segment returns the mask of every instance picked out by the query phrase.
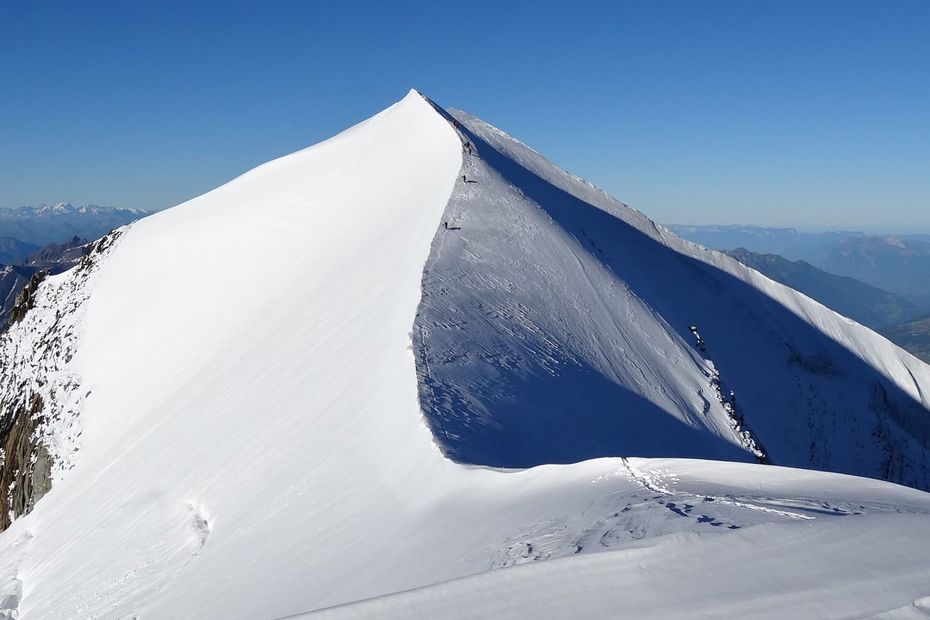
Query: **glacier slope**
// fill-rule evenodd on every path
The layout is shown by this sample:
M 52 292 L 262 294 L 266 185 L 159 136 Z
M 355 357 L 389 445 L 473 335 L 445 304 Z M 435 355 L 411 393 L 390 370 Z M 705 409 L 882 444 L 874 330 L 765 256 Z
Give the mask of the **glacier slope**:
M 453 111 L 449 117 L 466 145 L 463 167 L 433 244 L 424 274 L 424 293 L 414 328 L 421 402 L 437 438 L 449 456 L 462 462 L 509 467 L 575 461 L 607 455 L 670 456 L 762 461 L 876 477 L 924 489 L 930 488 L 930 368 L 877 334 L 717 252 L 687 243 L 583 180 L 561 170 L 523 144 L 468 113 Z
M 446 120 L 414 91 L 400 103 L 324 143 L 259 167 L 213 192 L 135 223 L 109 252 L 82 296 L 75 356 L 62 369 L 81 383 L 80 450 L 69 457 L 72 466 L 30 513 L 0 535 L 0 617 L 39 618 L 263 618 L 281 616 L 406 590 L 537 560 L 674 544 L 682 536 L 753 555 L 755 526 L 807 527 L 836 544 L 831 523 L 857 522 L 879 544 L 887 528 L 914 537 L 930 525 L 930 495 L 878 481 L 750 464 L 609 458 L 516 471 L 459 465 L 443 457 L 421 416 L 410 330 L 421 295 L 422 269 L 463 165 L 462 142 Z M 684 381 L 700 381 L 707 365 L 672 336 L 687 372 Z M 902 607 L 914 599 L 912 582 L 903 578 L 885 592 L 888 601 Z M 896 551 L 902 572 L 925 560 L 925 549 L 918 545 Z M 774 570 L 787 574 L 809 559 L 800 551 Z M 31 312 L 53 316 L 58 309 L 51 299 Z M 721 437 L 734 439 L 727 422 L 716 418 Z M 828 596 L 849 595 L 814 582 Z M 248 237 L 251 244 L 230 244 L 228 240 Z

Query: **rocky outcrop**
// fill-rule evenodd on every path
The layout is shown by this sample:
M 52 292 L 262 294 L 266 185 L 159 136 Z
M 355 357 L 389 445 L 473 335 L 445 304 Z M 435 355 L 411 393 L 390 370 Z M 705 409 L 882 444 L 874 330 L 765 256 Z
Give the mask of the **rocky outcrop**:
M 9 316 L 9 324 L 19 323 L 35 305 L 35 297 L 39 286 L 49 273 L 47 271 L 41 270 L 34 273 L 22 290 L 18 294 L 14 305 L 10 311 Z
M 69 468 L 80 434 L 78 412 L 87 392 L 81 388 L 80 377 L 70 368 L 77 341 L 79 324 L 83 316 L 83 305 L 88 296 L 89 284 L 102 260 L 123 232 L 114 231 L 89 246 L 76 268 L 51 278 L 43 271 L 35 274 L 20 294 L 10 316 L 10 327 L 0 338 L 0 531 L 9 526 L 15 518 L 28 513 L 62 473 Z
M 4 427 L 0 429 L 0 436 L 5 437 L 2 447 L 4 458 L 3 465 L 0 469 L 0 488 L 7 489 L 6 497 L 2 501 L 3 510 L 0 514 L 0 529 L 6 529 L 16 516 L 28 513 L 32 508 L 35 502 L 51 488 L 49 453 L 45 446 L 35 441 L 37 427 L 44 422 L 42 418 L 43 400 L 39 394 L 31 393 L 26 401 L 16 405 L 9 416 L 3 418 Z
M 28 256 L 24 264 L 46 268 L 52 268 L 57 265 L 73 266 L 88 252 L 89 240 L 74 236 L 71 240 L 63 243 L 50 243 Z

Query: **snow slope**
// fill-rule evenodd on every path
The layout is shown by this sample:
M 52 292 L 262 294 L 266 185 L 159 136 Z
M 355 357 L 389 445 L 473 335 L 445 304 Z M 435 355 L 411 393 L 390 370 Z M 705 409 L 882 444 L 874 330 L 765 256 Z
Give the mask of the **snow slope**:
M 324 143 L 261 166 L 208 194 L 135 223 L 108 246 L 83 286 L 72 271 L 42 283 L 35 308 L 3 339 L 12 352 L 68 308 L 68 355 L 42 367 L 47 376 L 69 378 L 58 399 L 79 408 L 63 407 L 48 423 L 50 449 L 67 464 L 34 510 L 0 534 L 0 618 L 262 618 L 279 617 L 422 587 L 513 565 L 577 556 L 543 573 L 507 569 L 493 573 L 494 588 L 565 585 L 579 588 L 603 562 L 625 579 L 634 573 L 656 591 L 669 573 L 629 565 L 639 548 L 655 564 L 673 547 L 698 567 L 712 567 L 722 548 L 765 564 L 773 543 L 809 531 L 811 538 L 771 557 L 773 591 L 803 611 L 810 598 L 792 599 L 794 576 L 820 553 L 842 551 L 851 562 L 875 554 L 862 573 L 875 578 L 885 570 L 882 610 L 911 604 L 927 553 L 922 543 L 905 547 L 900 541 L 930 528 L 930 494 L 874 480 L 741 463 L 610 458 L 512 471 L 469 466 L 445 458 L 422 417 L 411 328 L 424 292 L 424 269 L 445 211 L 459 204 L 456 185 L 469 156 L 447 119 L 414 91 L 399 103 Z M 656 397 L 662 415 L 674 415 L 695 399 L 684 387 L 708 386 L 707 363 L 672 330 L 648 332 L 670 341 L 683 377 L 656 370 L 654 376 L 684 395 Z M 712 440 L 694 438 L 739 456 L 747 452 L 720 403 L 702 423 Z M 828 603 L 867 610 L 869 591 L 819 581 L 805 586 Z M 830 327 L 844 324 L 802 298 L 785 299 Z M 889 386 L 911 361 L 888 345 Z M 883 353 L 884 342 L 861 330 L 861 344 Z M 717 583 L 713 572 L 693 573 L 694 587 Z M 442 585 L 430 601 L 453 600 Z M 658 330 L 664 323 L 657 317 L 642 329 Z M 248 246 L 227 243 L 248 234 Z M 639 312 L 646 302 L 629 299 Z M 644 236 L 658 243 L 661 231 Z M 672 240 L 684 252 L 694 247 Z
M 466 112 L 452 112 L 466 146 L 465 161 L 425 267 L 423 296 L 414 330 L 423 405 L 437 438 L 451 457 L 468 463 L 517 467 L 619 454 L 753 460 L 875 477 L 925 489 L 930 488 L 930 368 L 877 334 L 725 256 L 684 241 L 588 183 L 561 170 L 528 147 Z
M 878 517 L 847 522 L 834 521 L 813 529 L 802 522 L 764 525 L 720 538 L 684 532 L 611 553 L 568 558 L 522 566 L 500 573 L 484 573 L 428 587 L 301 616 L 308 618 L 429 618 L 470 619 L 495 618 L 584 618 L 689 619 L 697 617 L 728 618 L 899 618 L 924 619 L 930 616 L 930 565 L 925 558 L 930 548 L 920 530 L 927 526 L 924 518 Z M 852 536 L 861 544 L 848 543 Z

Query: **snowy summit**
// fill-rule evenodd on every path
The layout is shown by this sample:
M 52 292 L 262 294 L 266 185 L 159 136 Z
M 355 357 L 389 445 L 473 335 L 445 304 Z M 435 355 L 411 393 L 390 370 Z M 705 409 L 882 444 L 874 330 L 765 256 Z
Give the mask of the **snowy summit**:
M 265 164 L 202 196 L 138 221 L 92 243 L 78 267 L 28 285 L 0 342 L 0 482 L 5 490 L 0 538 L 0 618 L 275 618 L 303 614 L 331 617 L 851 617 L 917 618 L 930 612 L 930 367 L 871 331 L 718 252 L 688 243 L 492 126 L 464 112 L 447 111 L 413 90 L 401 102 L 324 142 Z

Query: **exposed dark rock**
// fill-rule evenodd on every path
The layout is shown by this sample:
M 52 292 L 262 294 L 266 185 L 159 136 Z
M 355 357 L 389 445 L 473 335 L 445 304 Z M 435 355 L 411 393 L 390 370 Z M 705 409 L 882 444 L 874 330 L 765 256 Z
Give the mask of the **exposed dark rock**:
M 34 307 L 36 293 L 40 284 L 48 275 L 47 271 L 42 270 L 33 274 L 25 287 L 21 290 L 17 296 L 15 304 L 11 310 L 9 316 L 9 324 L 13 324 L 22 320 L 28 311 Z
M 77 266 L 67 278 L 42 286 L 49 272 L 43 269 L 34 273 L 19 294 L 11 311 L 8 331 L 0 336 L 0 474 L 0 531 L 9 526 L 12 520 L 31 511 L 37 501 L 51 489 L 53 471 L 66 469 L 80 429 L 75 423 L 79 403 L 86 394 L 74 397 L 80 386 L 79 378 L 67 366 L 73 356 L 76 339 L 74 325 L 78 311 L 86 298 L 85 285 L 94 268 L 121 233 L 114 231 L 92 244 L 74 243 L 59 246 L 58 251 L 77 251 L 77 255 L 63 261 Z M 56 446 L 55 454 L 49 452 L 51 444 Z
M 2 403 L 4 416 L 0 428 L 0 438 L 2 438 L 3 462 L 0 468 L 0 489 L 5 490 L 0 500 L 0 530 L 6 529 L 12 523 L 12 517 L 28 513 L 34 505 L 51 487 L 51 462 L 46 448 L 35 440 L 36 425 L 40 422 L 43 409 L 43 400 L 39 394 L 31 394 L 15 404 Z

